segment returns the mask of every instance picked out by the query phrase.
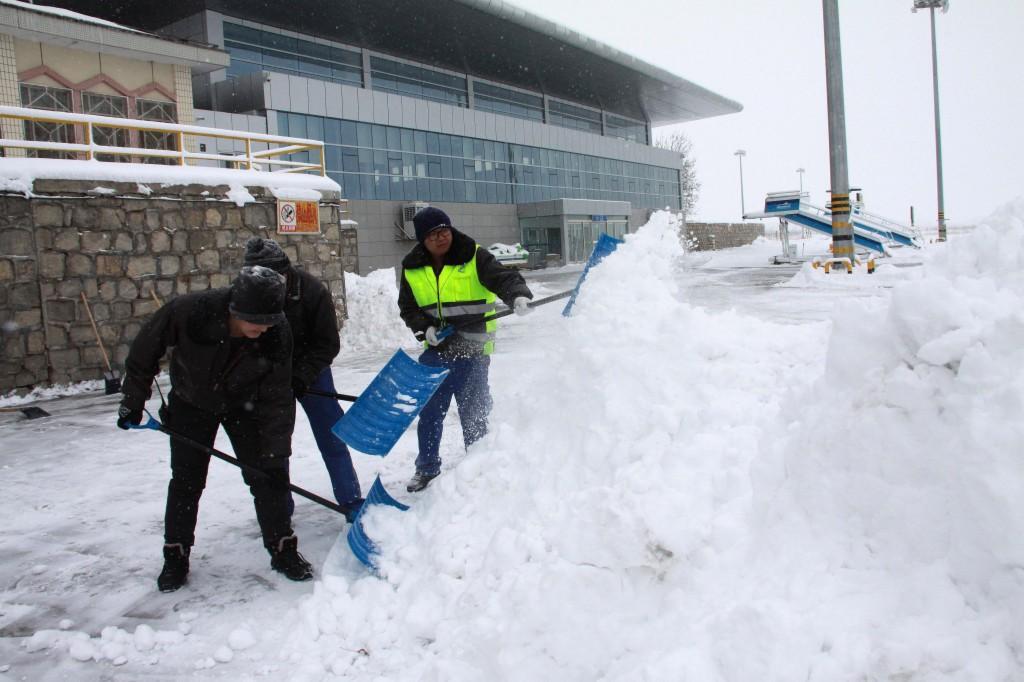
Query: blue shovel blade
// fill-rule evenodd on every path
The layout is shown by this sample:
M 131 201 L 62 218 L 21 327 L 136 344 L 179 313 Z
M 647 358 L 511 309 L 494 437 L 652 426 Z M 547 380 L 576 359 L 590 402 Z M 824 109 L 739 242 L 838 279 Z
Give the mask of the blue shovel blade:
M 417 416 L 447 376 L 448 370 L 435 367 L 429 367 L 416 362 L 400 349 L 393 356 L 349 409 L 333 426 L 332 431 L 338 438 L 357 451 L 373 455 L 383 456 L 387 454 Z
M 562 312 L 563 316 L 569 316 L 580 289 L 590 269 L 598 264 L 604 258 L 616 250 L 617 246 L 623 243 L 623 240 L 611 236 L 603 232 L 597 241 L 571 296 Z
M 375 570 L 375 565 L 372 557 L 377 554 L 377 547 L 365 532 L 361 520 L 364 513 L 371 505 L 387 505 L 405 511 L 410 507 L 397 501 L 387 492 L 378 476 L 372 486 L 361 508 L 350 527 L 347 538 L 350 549 L 359 561 L 368 567 Z

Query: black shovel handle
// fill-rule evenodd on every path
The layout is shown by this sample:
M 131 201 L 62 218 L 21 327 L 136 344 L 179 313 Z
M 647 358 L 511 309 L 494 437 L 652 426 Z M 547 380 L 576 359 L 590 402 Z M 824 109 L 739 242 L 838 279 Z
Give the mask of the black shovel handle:
M 511 315 L 515 312 L 514 308 L 510 308 L 483 318 L 445 326 L 440 329 L 438 338 L 441 339 L 448 337 L 457 330 L 468 326 L 488 322 Z M 573 294 L 573 290 L 568 290 L 551 295 L 537 300 L 533 300 L 528 303 L 528 308 L 534 308 L 552 302 L 566 298 Z
M 232 456 L 196 441 L 168 428 L 151 416 L 148 422 L 142 425 L 132 425 L 132 429 L 148 429 L 160 431 L 181 442 L 201 450 L 207 454 L 229 463 L 249 473 L 280 482 L 265 471 L 244 463 Z M 339 505 L 289 482 L 287 486 L 291 491 L 307 499 L 327 508 L 344 515 L 345 511 Z
M 350 402 L 355 402 L 358 398 L 358 396 L 316 390 L 314 389 L 306 389 L 305 394 L 333 398 L 337 400 L 342 400 Z

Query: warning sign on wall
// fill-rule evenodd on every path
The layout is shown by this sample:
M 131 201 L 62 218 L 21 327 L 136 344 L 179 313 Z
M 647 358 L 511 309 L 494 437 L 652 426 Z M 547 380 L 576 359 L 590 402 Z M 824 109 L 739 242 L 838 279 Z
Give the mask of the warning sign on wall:
M 317 201 L 288 201 L 278 200 L 277 205 L 278 225 L 277 234 L 320 234 L 319 206 Z

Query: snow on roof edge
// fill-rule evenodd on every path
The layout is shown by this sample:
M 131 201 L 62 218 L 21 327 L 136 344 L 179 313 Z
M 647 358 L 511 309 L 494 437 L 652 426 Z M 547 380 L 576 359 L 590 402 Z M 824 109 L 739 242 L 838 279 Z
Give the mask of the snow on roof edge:
M 129 32 L 148 35 L 152 34 L 136 29 L 73 11 L 46 5 L 38 5 L 18 0 L 0 0 L 0 4 L 14 7 L 25 10 L 54 16 Z

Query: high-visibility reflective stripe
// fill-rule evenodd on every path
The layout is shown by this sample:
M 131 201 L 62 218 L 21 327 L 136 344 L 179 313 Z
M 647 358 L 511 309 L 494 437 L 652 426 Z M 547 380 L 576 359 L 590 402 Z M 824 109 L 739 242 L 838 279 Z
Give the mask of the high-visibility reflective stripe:
M 456 304 L 455 305 L 443 304 L 443 310 L 446 317 L 450 317 L 468 315 L 485 315 L 497 309 L 494 303 L 488 304 Z M 429 306 L 433 309 L 437 306 Z

